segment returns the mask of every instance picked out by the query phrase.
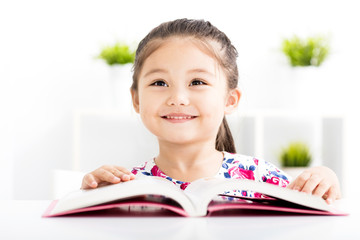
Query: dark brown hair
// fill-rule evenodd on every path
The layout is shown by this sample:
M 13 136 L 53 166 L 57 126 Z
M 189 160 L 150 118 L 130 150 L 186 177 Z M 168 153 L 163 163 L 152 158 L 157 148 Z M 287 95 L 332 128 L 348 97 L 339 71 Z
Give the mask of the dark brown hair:
M 158 49 L 165 40 L 171 37 L 190 37 L 196 39 L 208 50 L 213 54 L 222 68 L 226 76 L 228 89 L 235 89 L 238 84 L 238 70 L 236 62 L 236 59 L 238 55 L 237 51 L 227 36 L 208 21 L 188 19 L 177 19 L 177 20 L 166 22 L 161 24 L 148 33 L 148 35 L 140 42 L 136 51 L 136 55 L 133 70 L 133 82 L 131 88 L 132 90 L 137 91 L 138 87 L 138 78 L 146 58 L 157 49 Z M 218 131 L 215 148 L 219 151 L 236 152 L 234 141 L 230 129 L 224 116 L 222 123 Z M 218 43 L 221 49 L 217 49 L 211 45 L 212 42 Z

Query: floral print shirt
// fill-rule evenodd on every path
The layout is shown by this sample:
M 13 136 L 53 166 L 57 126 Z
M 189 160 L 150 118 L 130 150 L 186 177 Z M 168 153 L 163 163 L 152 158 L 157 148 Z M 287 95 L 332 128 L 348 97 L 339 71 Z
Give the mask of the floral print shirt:
M 218 178 L 246 179 L 273 184 L 278 186 L 285 187 L 289 184 L 289 179 L 288 175 L 270 163 L 256 158 L 239 154 L 233 154 L 223 151 L 224 156 L 222 165 L 215 177 Z M 132 174 L 139 176 L 155 176 L 162 177 L 174 183 L 175 185 L 184 190 L 191 183 L 177 180 L 170 177 L 161 171 L 153 160 L 148 161 L 139 166 L 132 169 Z M 249 191 L 239 190 L 233 190 L 222 193 L 228 196 L 255 197 L 265 197 L 261 194 Z

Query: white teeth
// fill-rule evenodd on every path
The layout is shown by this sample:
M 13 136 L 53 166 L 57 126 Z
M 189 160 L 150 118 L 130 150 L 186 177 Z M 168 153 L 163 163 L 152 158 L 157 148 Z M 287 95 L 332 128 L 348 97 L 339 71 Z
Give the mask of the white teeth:
M 178 120 L 189 119 L 193 118 L 190 116 L 166 116 L 167 119 L 173 119 Z

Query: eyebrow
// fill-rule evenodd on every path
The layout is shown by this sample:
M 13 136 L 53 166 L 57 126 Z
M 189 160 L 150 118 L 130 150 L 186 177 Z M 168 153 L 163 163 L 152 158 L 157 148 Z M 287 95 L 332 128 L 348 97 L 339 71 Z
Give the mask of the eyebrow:
M 214 75 L 214 74 L 205 69 L 199 68 L 195 68 L 197 69 L 192 69 L 187 72 L 188 73 L 204 73 L 212 75 Z
M 205 69 L 199 68 L 194 68 L 196 69 L 192 69 L 186 72 L 189 73 L 203 73 L 211 75 L 215 75 L 214 74 L 210 72 Z M 164 69 L 158 68 L 154 68 L 156 69 L 153 69 L 148 72 L 143 76 L 146 77 L 149 75 L 156 73 L 168 73 L 168 71 Z
M 169 72 L 163 69 L 157 68 L 155 69 L 153 69 L 148 72 L 144 75 L 144 77 L 148 77 L 147 76 L 152 74 L 155 73 L 167 73 Z

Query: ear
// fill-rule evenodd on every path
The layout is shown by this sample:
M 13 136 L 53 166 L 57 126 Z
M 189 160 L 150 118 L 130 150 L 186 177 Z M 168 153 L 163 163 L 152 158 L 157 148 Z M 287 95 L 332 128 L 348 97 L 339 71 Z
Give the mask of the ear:
M 133 106 L 135 111 L 137 112 L 135 113 L 139 113 L 139 99 L 137 91 L 136 91 L 132 89 L 130 89 L 131 93 Z
M 234 112 L 236 110 L 238 105 L 240 101 L 241 96 L 241 92 L 239 88 L 235 88 L 234 90 L 233 88 L 227 96 L 225 108 L 225 114 L 230 114 Z

